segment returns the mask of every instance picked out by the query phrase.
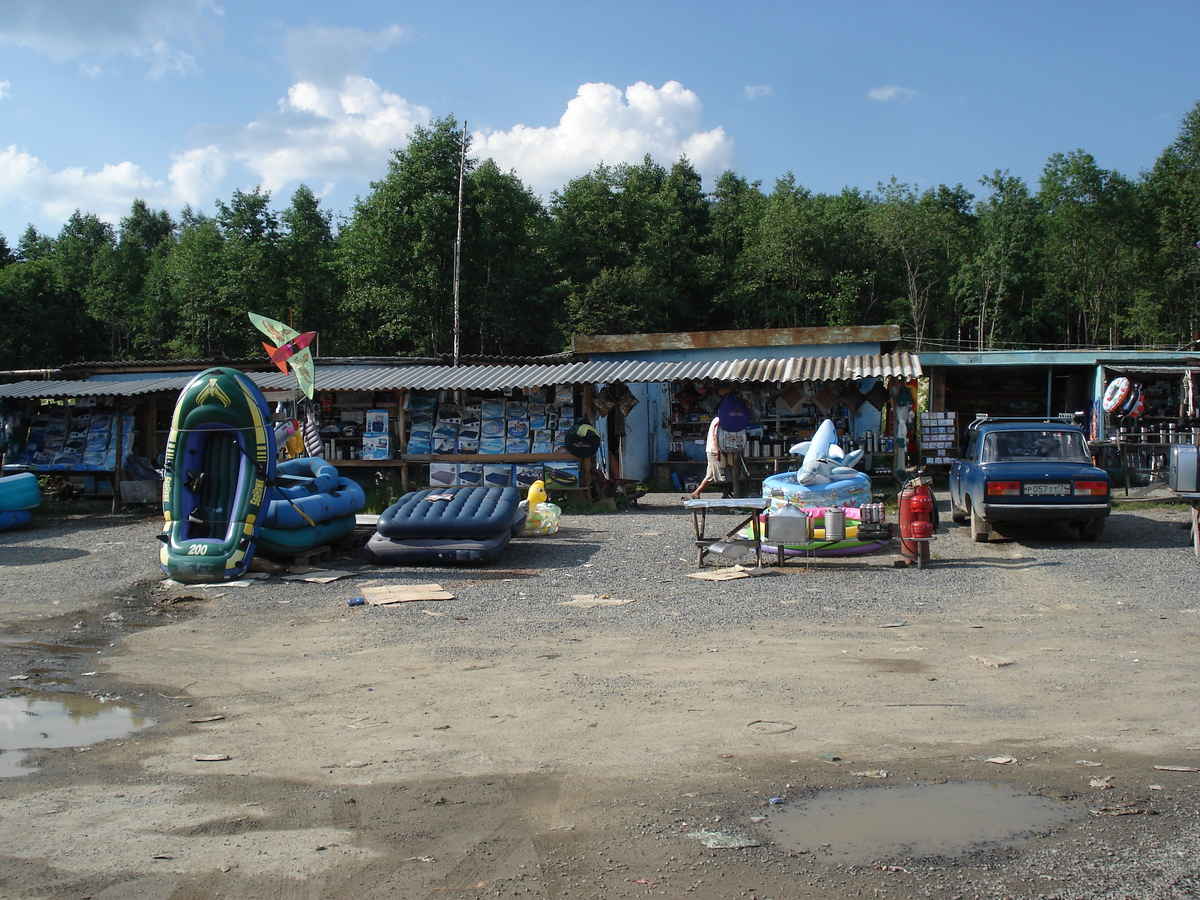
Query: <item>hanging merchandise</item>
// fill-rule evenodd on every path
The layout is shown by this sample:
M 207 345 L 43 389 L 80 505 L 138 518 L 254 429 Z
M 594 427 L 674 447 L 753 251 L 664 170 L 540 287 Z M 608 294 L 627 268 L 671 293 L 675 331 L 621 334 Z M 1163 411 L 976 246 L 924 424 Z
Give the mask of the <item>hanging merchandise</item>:
M 594 397 L 593 406 L 598 416 L 603 418 L 607 416 L 615 404 L 609 389 L 605 387 Z
M 1121 408 L 1129 398 L 1133 387 L 1128 377 L 1121 376 L 1114 379 L 1108 384 L 1103 396 L 1102 406 L 1106 413 L 1111 413 Z
M 738 393 L 731 391 L 719 403 L 717 411 L 721 429 L 730 432 L 743 432 L 752 422 L 752 412 L 743 401 Z
M 582 421 L 566 431 L 564 442 L 564 447 L 568 453 L 580 459 L 594 458 L 601 445 L 601 436 L 597 429 L 586 421 Z
M 304 414 L 302 422 L 302 431 L 305 453 L 310 458 L 324 457 L 324 443 L 321 438 L 318 420 L 314 404 L 307 401 L 304 405 Z

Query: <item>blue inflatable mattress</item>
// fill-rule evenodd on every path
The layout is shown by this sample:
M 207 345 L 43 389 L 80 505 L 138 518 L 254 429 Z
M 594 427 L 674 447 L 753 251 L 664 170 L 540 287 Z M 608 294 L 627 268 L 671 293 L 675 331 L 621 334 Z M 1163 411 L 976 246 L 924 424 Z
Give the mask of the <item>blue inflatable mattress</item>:
M 519 505 L 520 495 L 514 487 L 450 487 L 409 492 L 380 515 L 376 529 L 379 536 L 396 540 L 423 539 L 463 539 L 476 540 L 518 533 L 526 515 Z

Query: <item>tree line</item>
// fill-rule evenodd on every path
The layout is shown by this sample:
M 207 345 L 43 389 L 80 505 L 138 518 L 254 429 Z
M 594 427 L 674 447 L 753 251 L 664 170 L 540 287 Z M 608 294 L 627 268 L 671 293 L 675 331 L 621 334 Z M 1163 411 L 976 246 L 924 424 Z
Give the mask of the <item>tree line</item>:
M 469 154 L 469 141 L 454 117 L 435 119 L 392 155 L 385 175 L 338 220 L 305 185 L 282 211 L 273 210 L 269 191 L 236 192 L 210 215 L 186 207 L 177 219 L 138 200 L 116 228 L 78 209 L 55 237 L 29 226 L 13 248 L 0 236 L 0 369 L 41 368 L 88 360 L 207 359 L 258 355 L 259 338 L 244 316 L 250 310 L 320 333 L 321 355 L 446 357 L 454 347 L 455 250 L 459 247 L 459 343 L 463 355 L 530 356 L 564 351 L 573 335 L 900 323 L 913 348 L 977 349 L 1088 346 L 1186 346 L 1200 336 L 1200 102 L 1183 119 L 1177 139 L 1136 179 L 1102 168 L 1083 150 L 1051 155 L 1035 188 L 1001 170 L 980 179 L 980 197 L 960 185 L 920 189 L 893 179 L 871 191 L 848 188 L 837 194 L 812 193 L 787 173 L 769 189 L 727 170 L 708 191 L 686 157 L 666 168 L 647 156 L 640 165 L 600 165 L 542 201 L 514 174 Z

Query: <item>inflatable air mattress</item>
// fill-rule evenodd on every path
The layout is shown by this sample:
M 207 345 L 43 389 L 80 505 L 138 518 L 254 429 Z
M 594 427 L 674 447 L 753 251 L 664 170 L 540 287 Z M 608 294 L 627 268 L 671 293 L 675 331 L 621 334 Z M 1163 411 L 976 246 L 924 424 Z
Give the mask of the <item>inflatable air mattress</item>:
M 514 487 L 464 487 L 428 489 L 407 494 L 380 515 L 376 532 L 367 544 L 367 555 L 378 563 L 400 565 L 474 564 L 492 561 L 498 557 L 513 536 L 520 533 L 525 526 L 526 514 L 519 504 L 519 493 Z
M 512 531 L 514 525 L 523 512 L 519 506 L 520 495 L 514 487 L 463 487 L 429 489 L 408 493 L 378 516 L 377 534 L 392 539 L 422 538 L 485 538 Z

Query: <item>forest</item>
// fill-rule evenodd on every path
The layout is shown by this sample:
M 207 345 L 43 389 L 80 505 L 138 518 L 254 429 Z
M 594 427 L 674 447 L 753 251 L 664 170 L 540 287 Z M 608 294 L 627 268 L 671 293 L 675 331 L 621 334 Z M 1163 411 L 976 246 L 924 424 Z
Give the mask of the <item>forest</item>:
M 343 216 L 336 216 L 303 184 L 281 211 L 261 188 L 216 201 L 213 215 L 186 208 L 176 218 L 137 199 L 117 227 L 78 209 L 54 237 L 29 226 L 13 246 L 0 234 L 0 370 L 46 368 L 86 361 L 244 358 L 259 355 L 259 336 L 244 315 L 251 310 L 319 333 L 319 355 L 448 358 L 454 352 L 456 272 L 461 356 L 526 357 L 568 351 L 572 335 L 899 323 L 910 348 L 965 350 L 1083 347 L 1187 348 L 1200 336 L 1200 102 L 1183 119 L 1176 140 L 1136 178 L 1103 168 L 1083 149 L 1051 155 L 1035 188 L 1003 170 L 981 177 L 977 194 L 961 185 L 921 189 L 895 180 L 833 194 L 812 193 L 788 172 L 767 189 L 728 170 L 708 190 L 686 157 L 667 168 L 647 156 L 639 165 L 600 165 L 541 200 L 515 174 L 472 156 L 464 131 L 453 117 L 435 119 L 392 154 L 385 175 Z

